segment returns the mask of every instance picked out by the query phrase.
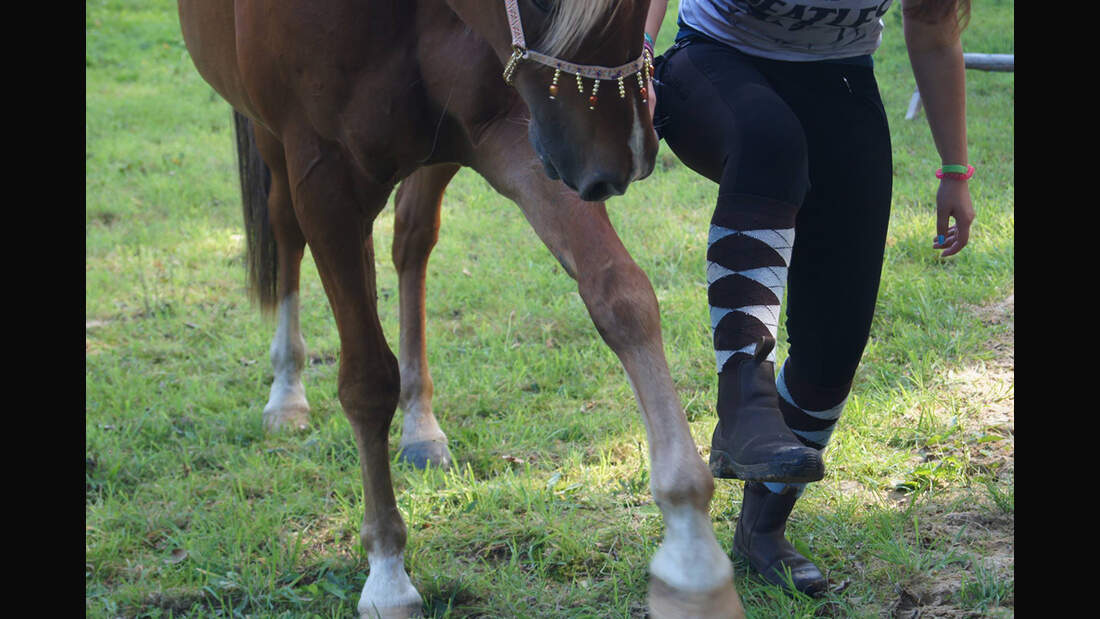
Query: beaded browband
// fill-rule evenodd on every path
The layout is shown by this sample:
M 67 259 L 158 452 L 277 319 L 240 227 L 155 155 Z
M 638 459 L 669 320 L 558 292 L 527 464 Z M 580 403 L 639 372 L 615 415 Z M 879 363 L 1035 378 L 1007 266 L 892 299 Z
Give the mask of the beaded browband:
M 518 7 L 517 0 L 505 0 L 506 9 L 512 36 L 512 44 L 513 52 L 504 69 L 503 76 L 506 83 L 511 85 L 513 74 L 521 61 L 528 59 L 555 69 L 548 91 L 550 100 L 556 99 L 559 77 L 562 71 L 575 75 L 578 91 L 584 95 L 583 76 L 593 80 L 593 86 L 588 101 L 590 110 L 594 110 L 598 101 L 597 94 L 601 80 L 617 80 L 620 99 L 626 97 L 624 81 L 625 77 L 636 74 L 642 101 L 647 103 L 647 92 L 645 85 L 652 73 L 652 57 L 648 49 L 644 47 L 641 56 L 632 62 L 616 67 L 608 67 L 576 64 L 537 52 L 527 48 Z

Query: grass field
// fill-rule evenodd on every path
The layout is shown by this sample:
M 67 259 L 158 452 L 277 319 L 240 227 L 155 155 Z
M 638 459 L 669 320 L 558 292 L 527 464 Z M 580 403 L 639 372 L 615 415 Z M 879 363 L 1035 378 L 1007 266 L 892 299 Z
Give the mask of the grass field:
M 303 435 L 265 436 L 260 416 L 272 376 L 267 351 L 274 328 L 247 301 L 230 111 L 195 72 L 179 34 L 175 4 L 164 0 L 88 0 L 86 8 L 86 609 L 90 617 L 242 616 L 261 617 L 351 617 L 368 568 L 357 537 L 363 506 L 357 452 L 336 396 L 339 338 L 310 256 L 303 263 L 302 327 L 311 354 L 305 382 L 314 417 Z M 788 527 L 792 540 L 843 589 L 825 600 L 794 599 L 758 581 L 735 562 L 737 584 L 751 617 L 1014 616 L 1014 74 L 968 72 L 970 157 L 979 172 L 970 185 L 978 216 L 968 249 L 946 261 L 933 252 L 936 155 L 925 119 L 903 120 L 912 88 L 897 6 L 890 12 L 876 67 L 894 138 L 894 202 L 882 286 L 872 333 L 850 402 L 826 455 L 827 477 L 807 490 Z M 450 439 L 457 466 L 447 472 L 394 468 L 394 483 L 410 535 L 405 563 L 431 617 L 643 617 L 648 563 L 662 536 L 661 516 L 649 493 L 645 433 L 625 374 L 592 325 L 576 289 L 515 208 L 473 173 L 463 169 L 449 188 L 428 281 L 428 353 L 435 382 L 435 410 Z M 706 233 L 717 187 L 689 172 L 663 144 L 654 174 L 608 204 L 612 219 L 627 248 L 651 279 L 661 305 L 666 355 L 703 458 L 714 423 L 715 385 L 704 276 Z M 1013 1 L 977 1 L 963 43 L 967 52 L 1014 53 Z M 389 256 L 393 218 L 388 208 L 375 225 L 381 319 L 392 346 L 398 341 L 397 280 Z M 729 549 L 741 501 L 741 484 L 719 480 L 711 511 L 720 543 Z M 672 2 L 657 51 L 672 43 L 676 2 Z M 394 420 L 390 445 L 397 445 L 401 413 Z

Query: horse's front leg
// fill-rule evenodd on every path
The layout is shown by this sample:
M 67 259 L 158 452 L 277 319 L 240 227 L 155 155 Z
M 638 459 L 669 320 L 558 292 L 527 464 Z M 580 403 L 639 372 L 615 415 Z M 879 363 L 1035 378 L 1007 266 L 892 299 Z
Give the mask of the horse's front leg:
M 717 541 L 707 509 L 713 494 L 713 478 L 699 455 L 668 368 L 663 349 L 658 304 L 648 277 L 632 260 L 612 228 L 602 204 L 582 203 L 578 200 L 562 209 L 562 229 L 575 267 L 580 293 L 602 338 L 618 356 L 628 376 L 646 426 L 651 466 L 651 489 L 665 521 L 665 538 L 650 564 L 649 606 L 653 617 L 742 617 L 744 612 L 733 583 L 731 563 Z
M 388 433 L 400 391 L 399 363 L 387 344 L 377 311 L 377 283 L 371 239 L 373 220 L 385 205 L 390 187 L 366 181 L 341 147 L 324 141 L 309 130 L 292 127 L 286 146 L 288 170 L 295 214 L 310 248 L 333 313 L 340 340 L 338 396 L 358 447 L 363 487 L 364 513 L 360 533 L 370 568 L 357 608 L 363 618 L 404 619 L 420 612 L 422 600 L 403 567 L 407 530 L 396 503 L 390 468 Z
M 734 583 L 731 562 L 718 543 L 707 511 L 714 489 L 712 476 L 697 450 L 665 359 L 656 297 L 647 276 L 630 257 L 611 225 L 603 204 L 585 202 L 559 182 L 547 179 L 520 125 L 504 122 L 478 148 L 474 166 L 499 191 L 517 202 L 541 239 L 577 282 L 582 298 L 599 333 L 621 361 L 633 389 L 647 430 L 651 467 L 651 491 L 662 512 L 666 529 L 664 540 L 650 563 L 649 605 L 652 617 L 743 618 L 744 612 Z
M 399 405 L 404 414 L 399 458 L 421 469 L 429 465 L 448 469 L 452 462 L 447 440 L 434 415 L 432 407 L 433 386 L 426 355 L 425 295 L 428 258 L 438 238 L 441 205 L 445 187 L 461 167 L 455 164 L 443 164 L 419 169 L 403 181 L 397 192 L 392 255 L 399 279 L 400 315 L 399 361 L 401 380 Z

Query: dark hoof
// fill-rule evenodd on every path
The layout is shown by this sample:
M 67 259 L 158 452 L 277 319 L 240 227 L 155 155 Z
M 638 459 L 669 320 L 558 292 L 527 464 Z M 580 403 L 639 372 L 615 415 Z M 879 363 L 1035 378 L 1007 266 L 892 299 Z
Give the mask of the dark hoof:
M 399 459 L 403 462 L 410 463 L 416 468 L 422 470 L 430 466 L 446 470 L 452 466 L 452 458 L 446 442 L 434 441 L 423 441 L 402 447 Z
M 740 479 L 746 481 L 786 483 L 807 483 L 821 480 L 824 476 L 825 468 L 820 452 L 807 446 L 784 450 L 774 455 L 771 460 L 760 463 L 739 463 L 724 451 L 712 449 L 709 459 L 709 467 L 714 477 L 726 479 Z

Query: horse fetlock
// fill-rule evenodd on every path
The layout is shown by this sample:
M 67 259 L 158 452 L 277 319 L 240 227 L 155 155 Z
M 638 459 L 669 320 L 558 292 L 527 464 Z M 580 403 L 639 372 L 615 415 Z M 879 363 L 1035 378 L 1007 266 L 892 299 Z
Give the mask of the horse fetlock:
M 403 415 L 401 444 L 406 445 L 419 442 L 432 441 L 439 441 L 446 442 L 447 438 L 432 411 L 430 400 L 423 398 L 418 398 L 413 400 L 402 402 Z
M 431 401 L 434 394 L 434 384 L 431 378 L 417 366 L 404 366 L 400 368 L 401 383 L 399 405 L 406 413 L 424 411 L 431 412 Z
M 282 337 L 277 333 L 269 349 L 269 357 L 273 370 L 277 374 L 299 374 L 304 367 L 307 354 L 305 339 L 300 335 L 287 335 Z
M 714 480 L 706 466 L 695 450 L 691 449 L 675 459 L 675 462 L 665 460 L 669 455 L 663 454 L 656 459 L 651 467 L 651 491 L 657 504 L 664 510 L 666 506 L 690 506 L 702 512 L 706 512 L 714 492 Z

